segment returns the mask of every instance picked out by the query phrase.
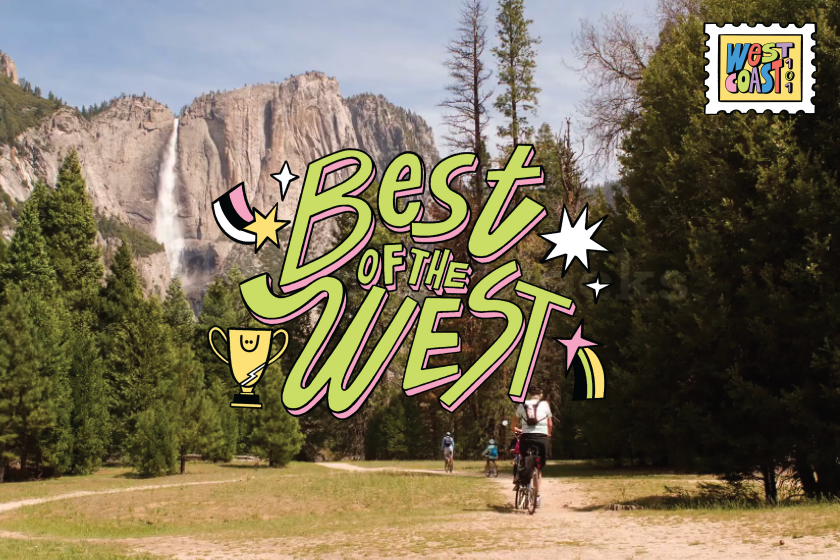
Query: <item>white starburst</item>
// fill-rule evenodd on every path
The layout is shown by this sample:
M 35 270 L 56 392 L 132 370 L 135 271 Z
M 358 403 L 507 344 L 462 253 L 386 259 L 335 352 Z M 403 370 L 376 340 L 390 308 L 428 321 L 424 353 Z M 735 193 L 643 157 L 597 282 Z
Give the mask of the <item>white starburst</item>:
M 281 191 L 281 200 L 284 200 L 288 189 L 289 183 L 299 177 L 291 172 L 288 162 L 286 161 L 280 173 L 271 174 L 271 177 L 278 181 L 280 183 Z
M 594 300 L 597 305 L 598 298 L 601 290 L 611 285 L 610 283 L 602 284 L 600 281 L 600 274 L 599 272 L 594 282 L 583 284 L 588 287 L 594 291 Z
M 553 249 L 544 257 L 543 262 L 565 255 L 563 276 L 576 258 L 589 272 L 588 251 L 610 252 L 591 238 L 606 219 L 606 216 L 588 228 L 586 226 L 588 215 L 588 205 L 585 206 L 575 223 L 571 223 L 569 214 L 564 204 L 561 219 L 560 230 L 555 233 L 547 234 L 540 236 L 554 244 Z

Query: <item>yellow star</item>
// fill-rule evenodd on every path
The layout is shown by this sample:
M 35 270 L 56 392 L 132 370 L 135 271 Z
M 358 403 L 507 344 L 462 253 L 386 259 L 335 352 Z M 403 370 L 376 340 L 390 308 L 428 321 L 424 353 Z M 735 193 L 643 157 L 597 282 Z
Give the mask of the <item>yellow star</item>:
M 271 240 L 275 245 L 279 247 L 277 235 L 277 231 L 290 223 L 289 221 L 276 221 L 277 204 L 275 204 L 267 215 L 262 215 L 255 207 L 254 210 L 255 221 L 245 226 L 245 229 L 256 234 L 255 253 L 260 249 L 266 240 Z

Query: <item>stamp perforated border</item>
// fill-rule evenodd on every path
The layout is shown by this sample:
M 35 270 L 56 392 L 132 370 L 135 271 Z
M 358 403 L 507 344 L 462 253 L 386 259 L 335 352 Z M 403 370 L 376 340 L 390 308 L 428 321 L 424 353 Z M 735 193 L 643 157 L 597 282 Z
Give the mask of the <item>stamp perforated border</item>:
M 815 113 L 813 101 L 815 79 L 814 48 L 816 43 L 813 36 L 816 32 L 816 23 L 807 23 L 801 26 L 774 24 L 769 25 L 759 24 L 752 26 L 745 24 L 727 24 L 720 26 L 715 23 L 704 23 L 704 33 L 709 37 L 704 44 L 708 49 L 705 55 L 707 77 L 705 81 L 707 103 L 705 107 L 705 114 L 710 114 L 755 111 L 759 113 L 767 111 L 778 113 L 785 111 L 792 113 L 800 111 L 807 113 Z M 798 101 L 759 101 L 751 100 L 721 102 L 719 93 L 717 65 L 720 59 L 720 36 L 729 34 L 752 35 L 800 35 L 802 39 L 802 99 Z

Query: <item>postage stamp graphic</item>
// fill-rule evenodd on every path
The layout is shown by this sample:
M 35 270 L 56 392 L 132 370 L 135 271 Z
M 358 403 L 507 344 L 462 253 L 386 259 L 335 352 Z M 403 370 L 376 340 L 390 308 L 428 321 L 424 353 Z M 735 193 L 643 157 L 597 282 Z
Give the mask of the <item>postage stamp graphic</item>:
M 750 26 L 729 24 L 722 26 L 712 23 L 705 23 L 704 32 L 710 37 L 707 41 L 707 102 L 705 114 L 714 114 L 721 112 L 750 111 L 779 113 L 783 111 L 813 113 L 814 51 L 815 41 L 812 36 L 816 31 L 816 24 L 810 23 L 800 26 L 775 24 Z

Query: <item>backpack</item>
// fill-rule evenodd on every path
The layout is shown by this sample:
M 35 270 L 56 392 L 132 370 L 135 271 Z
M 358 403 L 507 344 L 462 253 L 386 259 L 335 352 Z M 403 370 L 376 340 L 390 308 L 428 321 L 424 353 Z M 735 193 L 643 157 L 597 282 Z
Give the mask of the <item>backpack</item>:
M 450 436 L 446 436 L 444 439 L 443 444 L 444 442 L 444 447 L 452 447 L 453 441 L 451 437 Z
M 527 425 L 532 426 L 538 425 L 540 421 L 537 417 L 537 408 L 541 401 L 534 404 L 526 404 L 524 405 L 526 417 L 525 418 Z
M 518 477 L 521 482 L 526 484 L 530 482 L 537 467 L 536 462 L 537 456 L 530 455 L 523 458 L 518 468 Z
M 498 450 L 496 446 L 492 446 L 490 450 L 489 456 L 492 460 L 498 458 Z

